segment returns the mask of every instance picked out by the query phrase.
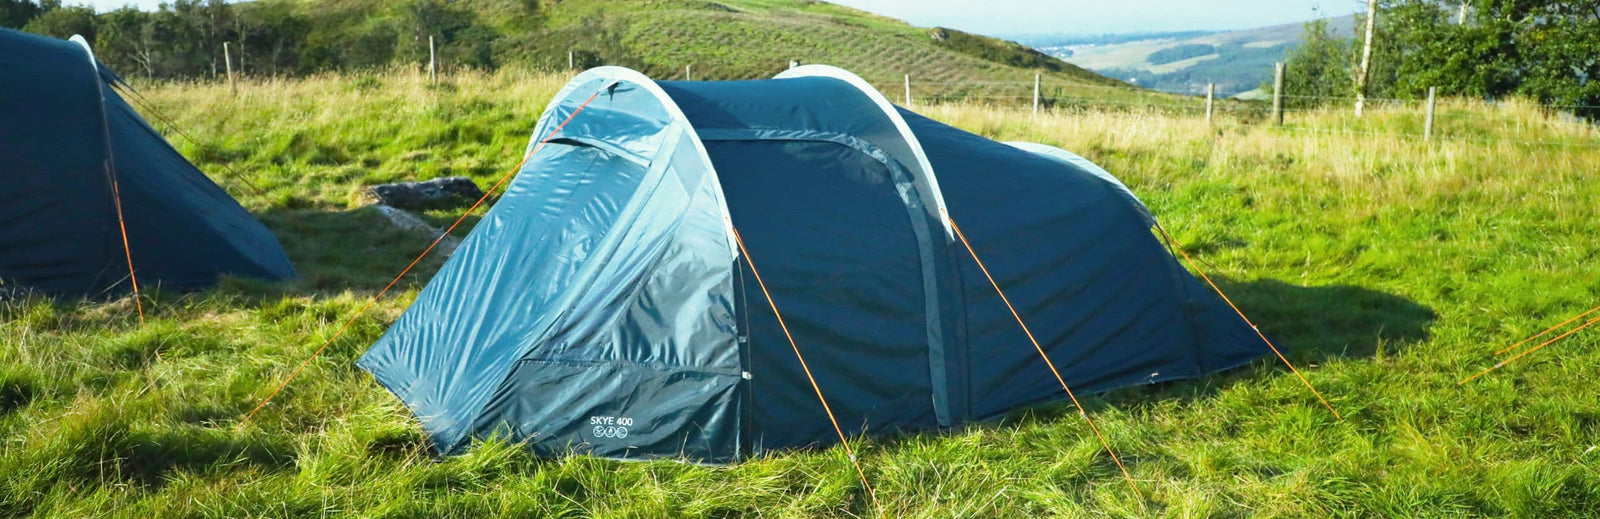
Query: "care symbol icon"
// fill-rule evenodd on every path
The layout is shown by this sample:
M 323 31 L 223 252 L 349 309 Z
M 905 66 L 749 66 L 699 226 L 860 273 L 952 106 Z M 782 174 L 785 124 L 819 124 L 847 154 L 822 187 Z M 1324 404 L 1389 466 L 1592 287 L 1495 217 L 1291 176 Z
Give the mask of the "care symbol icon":
M 626 438 L 629 432 L 627 427 L 621 426 L 594 426 L 593 433 L 594 437 L 613 438 Z

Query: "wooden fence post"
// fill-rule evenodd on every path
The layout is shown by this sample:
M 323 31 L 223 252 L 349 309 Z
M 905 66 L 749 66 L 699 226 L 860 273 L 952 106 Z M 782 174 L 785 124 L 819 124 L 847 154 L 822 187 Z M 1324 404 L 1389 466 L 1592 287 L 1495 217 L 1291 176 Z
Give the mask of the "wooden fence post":
M 1424 142 L 1432 141 L 1431 140 L 1435 118 L 1436 94 L 1436 87 L 1429 87 L 1426 108 L 1424 135 Z
M 1208 83 L 1206 92 L 1205 113 L 1205 120 L 1208 125 L 1212 123 L 1214 102 L 1215 84 L 1213 83 Z
M 569 50 L 568 55 L 568 71 L 575 69 L 575 53 L 573 50 Z
M 1281 61 L 1275 64 L 1274 80 L 1273 107 L 1273 118 L 1277 125 L 1283 125 L 1283 103 L 1284 87 L 1285 65 Z
M 436 55 L 435 38 L 431 34 L 428 39 L 430 56 L 429 65 L 428 64 L 429 72 L 430 82 L 437 83 L 437 68 Z
M 910 77 L 907 73 L 904 77 L 904 94 L 905 106 L 909 108 L 912 104 L 912 98 Z
M 685 81 L 692 81 L 692 64 L 685 66 Z
M 237 89 L 231 57 L 231 50 L 229 42 L 224 42 L 223 46 L 225 65 L 229 83 L 230 89 L 233 95 L 237 97 Z
M 1041 93 L 1041 87 L 1042 73 L 1036 73 L 1034 84 L 1032 102 L 1033 100 L 1033 116 L 1037 117 L 1040 109 Z

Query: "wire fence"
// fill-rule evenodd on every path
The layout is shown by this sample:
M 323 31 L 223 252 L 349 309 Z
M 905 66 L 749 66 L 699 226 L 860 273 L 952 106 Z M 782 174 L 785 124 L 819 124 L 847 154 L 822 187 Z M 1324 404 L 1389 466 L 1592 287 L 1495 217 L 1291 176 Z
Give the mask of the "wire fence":
M 1600 110 L 1600 105 L 1572 104 L 1539 104 L 1522 100 L 1502 102 L 1449 98 L 1440 103 L 1425 99 L 1369 97 L 1361 100 L 1365 110 L 1379 117 L 1359 117 L 1353 112 L 1357 97 L 1295 94 L 1291 84 L 1273 100 L 1270 93 L 1251 98 L 1159 92 L 1119 83 L 1079 81 L 1037 74 L 1032 80 L 920 80 L 908 74 L 897 78 L 875 77 L 867 81 L 891 101 L 912 107 L 945 104 L 975 104 L 1043 113 L 1135 113 L 1202 119 L 1208 124 L 1229 123 L 1249 124 L 1293 134 L 1350 136 L 1426 142 L 1457 142 L 1576 149 L 1600 149 L 1600 127 L 1577 114 L 1592 115 Z M 437 60 L 431 38 L 425 48 L 429 58 L 422 70 L 434 81 L 451 70 Z M 236 59 L 223 52 L 229 85 L 244 67 L 235 67 Z M 711 79 L 697 76 L 689 65 L 676 80 Z M 567 71 L 578 70 L 575 53 L 566 54 Z
M 1042 79 L 1031 81 L 916 81 L 908 76 L 897 81 L 880 78 L 868 81 L 888 99 L 915 107 L 946 104 L 976 104 L 1043 113 L 1128 112 L 1203 119 L 1216 123 L 1224 120 L 1261 125 L 1284 133 L 1363 137 L 1424 142 L 1446 142 L 1532 146 L 1568 149 L 1600 149 L 1600 125 L 1575 113 L 1600 109 L 1600 105 L 1568 104 L 1541 104 L 1523 100 L 1489 101 L 1455 98 L 1438 99 L 1370 98 L 1362 99 L 1366 116 L 1358 118 L 1354 113 L 1355 97 L 1281 94 L 1276 109 L 1269 93 L 1265 99 L 1243 99 L 1164 93 L 1134 87 Z M 1282 124 L 1273 111 L 1282 112 Z

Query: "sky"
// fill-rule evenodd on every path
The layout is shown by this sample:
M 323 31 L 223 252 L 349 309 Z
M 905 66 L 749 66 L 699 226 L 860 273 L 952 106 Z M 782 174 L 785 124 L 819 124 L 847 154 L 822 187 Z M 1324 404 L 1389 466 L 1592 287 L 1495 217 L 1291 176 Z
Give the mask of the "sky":
M 1198 30 L 1230 30 L 1301 22 L 1320 17 L 1346 15 L 1364 9 L 1365 2 L 1353 0 L 829 0 L 836 3 L 901 19 L 919 26 L 942 26 L 989 35 L 1058 34 L 1090 34 Z
M 61 3 L 65 5 L 87 5 L 92 7 L 99 11 L 105 11 L 112 10 L 126 6 L 133 6 L 142 10 L 154 10 L 161 4 L 163 0 L 65 0 Z M 169 4 L 172 0 L 166 0 Z
M 920 26 L 944 26 L 977 33 L 1001 36 L 1036 34 L 1096 34 L 1162 31 L 1239 29 L 1300 22 L 1323 16 L 1342 16 L 1364 9 L 1364 3 L 1358 0 L 829 0 L 845 5 L 901 19 Z M 132 4 L 143 9 L 153 9 L 162 0 L 70 0 L 66 3 L 89 4 L 102 11 Z
M 113 10 L 125 6 L 133 6 L 143 10 L 152 10 L 157 8 L 161 4 L 163 0 L 64 0 L 62 3 L 66 5 L 88 5 L 93 7 L 98 11 L 102 11 Z M 172 0 L 166 0 L 169 4 Z

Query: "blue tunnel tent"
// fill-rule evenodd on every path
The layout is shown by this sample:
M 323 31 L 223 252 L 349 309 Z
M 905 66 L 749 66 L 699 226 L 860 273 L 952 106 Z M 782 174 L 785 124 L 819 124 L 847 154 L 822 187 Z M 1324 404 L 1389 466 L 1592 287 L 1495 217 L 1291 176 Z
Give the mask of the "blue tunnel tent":
M 544 456 L 580 452 L 615 458 L 677 458 L 710 463 L 731 462 L 766 450 L 836 442 L 831 425 L 737 243 L 740 237 L 846 434 L 940 429 L 994 418 L 1022 407 L 1066 398 L 1059 385 L 953 231 L 953 216 L 1076 392 L 1194 377 L 1249 362 L 1268 351 L 1248 326 L 1184 270 L 1153 235 L 1148 213 L 1130 192 L 1047 148 L 1001 144 L 896 108 L 859 78 L 836 68 L 805 65 L 767 81 L 657 82 L 625 68 L 603 67 L 580 74 L 556 96 L 535 128 L 531 156 L 503 196 L 401 317 L 358 362 L 414 412 L 440 454 L 458 453 L 476 439 L 504 434 Z
M 182 291 L 214 284 L 220 275 L 276 279 L 293 278 L 295 271 L 274 236 L 234 200 L 185 159 L 112 89 L 122 80 L 96 62 L 84 44 L 0 29 L 0 289 L 30 291 L 53 296 L 93 296 L 121 292 L 131 287 L 127 258 L 130 254 L 140 286 Z M 129 248 L 125 256 L 112 182 L 106 164 L 115 172 Z

